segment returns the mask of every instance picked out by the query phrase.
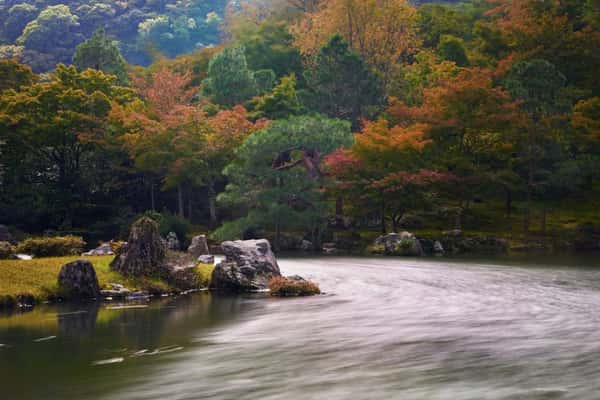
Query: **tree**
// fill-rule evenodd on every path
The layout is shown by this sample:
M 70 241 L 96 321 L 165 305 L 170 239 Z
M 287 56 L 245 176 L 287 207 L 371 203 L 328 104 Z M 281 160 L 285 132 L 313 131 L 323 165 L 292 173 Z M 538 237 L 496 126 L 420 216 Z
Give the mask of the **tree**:
M 504 80 L 504 86 L 509 91 L 513 98 L 519 100 L 521 109 L 528 115 L 530 119 L 525 130 L 522 159 L 526 167 L 526 180 L 527 202 L 525 212 L 524 229 L 527 234 L 530 230 L 531 210 L 536 184 L 535 175 L 544 152 L 542 144 L 549 130 L 550 119 L 555 115 L 568 109 L 569 105 L 564 102 L 569 100 L 562 95 L 566 80 L 565 76 L 557 70 L 554 65 L 545 60 L 535 59 L 528 61 L 521 61 L 514 64 Z
M 257 94 L 257 86 L 255 81 L 253 72 L 248 69 L 243 47 L 239 46 L 235 46 L 226 48 L 211 59 L 208 72 L 208 78 L 202 82 L 204 94 L 210 97 L 215 103 L 226 106 L 231 106 L 242 103 Z
M 442 59 L 455 62 L 457 66 L 464 67 L 469 65 L 469 61 L 462 39 L 447 35 L 446 35 L 441 37 L 437 47 L 437 53 Z
M 330 40 L 321 50 L 317 56 L 314 65 L 305 74 L 305 79 L 310 90 L 307 104 L 313 109 L 334 118 L 346 119 L 352 122 L 353 129 L 359 126 L 360 119 L 372 116 L 384 104 L 385 98 L 382 85 L 378 79 L 363 62 L 358 55 L 353 52 L 339 35 L 334 35 Z
M 295 44 L 300 50 L 302 54 L 312 59 L 320 53 L 320 49 L 328 43 L 334 34 L 339 34 L 352 50 L 353 48 L 368 65 L 379 73 L 385 85 L 389 83 L 394 66 L 401 60 L 413 53 L 418 44 L 416 33 L 417 12 L 406 0 L 331 0 L 326 2 L 315 12 L 306 14 L 292 29 L 295 39 Z
M 330 119 L 320 116 L 300 116 L 273 122 L 266 128 L 259 131 L 248 137 L 236 152 L 236 160 L 226 168 L 225 172 L 230 181 L 225 192 L 218 198 L 222 203 L 246 207 L 248 211 L 246 215 L 232 222 L 227 223 L 217 231 L 216 236 L 223 238 L 242 237 L 245 229 L 252 227 L 275 231 L 275 248 L 279 248 L 280 240 L 280 232 L 284 229 L 303 229 L 312 233 L 316 243 L 325 219 L 327 205 L 320 189 L 324 179 L 321 162 L 326 155 L 341 147 L 352 145 L 352 137 L 349 124 L 343 121 Z
M 78 45 L 73 56 L 73 64 L 80 70 L 91 68 L 102 71 L 107 74 L 111 74 L 116 76 L 120 84 L 125 84 L 129 81 L 126 70 L 126 63 L 121 54 L 116 42 L 109 38 L 103 29 L 95 31 L 91 38 Z
M 432 142 L 426 136 L 428 125 L 417 123 L 405 127 L 398 125 L 391 126 L 386 119 L 380 118 L 375 121 L 367 121 L 360 133 L 355 134 L 355 143 L 352 148 L 338 151 L 326 159 L 326 170 L 332 181 L 328 188 L 329 193 L 337 197 L 342 197 L 351 209 L 351 215 L 366 218 L 376 216 L 380 219 L 382 233 L 387 232 L 387 219 L 391 220 L 393 230 L 397 232 L 402 217 L 409 211 L 423 209 L 428 202 L 428 193 L 434 184 L 442 180 L 451 178 L 451 174 L 445 174 L 427 168 L 427 162 L 424 156 L 424 149 Z
M 0 92 L 8 89 L 12 89 L 17 91 L 24 86 L 28 86 L 32 84 L 35 76 L 32 72 L 30 67 L 18 63 L 18 62 L 11 60 L 0 60 Z
M 12 204 L 5 211 L 14 210 L 12 200 L 17 201 L 18 209 L 30 214 L 33 210 L 18 202 L 18 196 L 26 196 L 30 202 L 39 202 L 40 206 L 32 208 L 37 215 L 47 212 L 48 225 L 61 226 L 67 229 L 83 222 L 76 219 L 94 198 L 101 196 L 107 186 L 100 180 L 104 175 L 98 168 L 103 165 L 104 154 L 94 140 L 105 133 L 105 126 L 112 102 L 121 103 L 131 100 L 130 90 L 114 85 L 114 78 L 93 70 L 78 72 L 76 68 L 60 65 L 47 82 L 34 82 L 20 88 L 19 92 L 7 90 L 0 97 L 0 141 L 4 141 L 3 161 L 8 167 L 4 177 L 5 184 L 12 188 L 9 201 L 4 204 Z M 24 215 L 23 219 L 31 219 L 33 215 Z
M 282 78 L 280 83 L 271 92 L 256 98 L 251 101 L 252 116 L 256 119 L 264 118 L 273 120 L 278 119 L 284 119 L 290 116 L 299 114 L 301 110 L 301 106 L 296 91 L 296 77 L 293 75 Z

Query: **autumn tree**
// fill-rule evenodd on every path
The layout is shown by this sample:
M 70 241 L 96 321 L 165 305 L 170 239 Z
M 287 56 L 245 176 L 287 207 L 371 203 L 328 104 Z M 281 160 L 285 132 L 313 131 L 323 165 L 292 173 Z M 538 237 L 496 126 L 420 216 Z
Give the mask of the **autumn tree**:
M 301 50 L 302 54 L 312 59 L 318 55 L 322 47 L 326 45 L 334 34 L 339 34 L 348 44 L 350 48 L 357 52 L 368 65 L 379 73 L 386 85 L 389 81 L 394 65 L 414 52 L 418 44 L 416 34 L 417 10 L 405 0 L 330 0 L 322 4 L 317 11 L 306 14 L 303 19 L 293 26 L 292 31 L 295 37 L 295 44 Z

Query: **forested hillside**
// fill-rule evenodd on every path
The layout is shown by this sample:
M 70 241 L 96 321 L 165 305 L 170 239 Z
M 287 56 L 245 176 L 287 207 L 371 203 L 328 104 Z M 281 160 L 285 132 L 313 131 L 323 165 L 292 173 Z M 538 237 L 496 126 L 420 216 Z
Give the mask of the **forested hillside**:
M 225 5 L 217 1 L 70 2 L 68 7 L 55 1 L 0 2 L 5 17 L 2 34 L 6 44 L 1 51 L 15 51 L 19 61 L 0 61 L 0 149 L 2 156 L 0 191 L 0 222 L 23 232 L 41 233 L 48 230 L 105 240 L 123 236 L 133 218 L 146 212 L 161 221 L 163 232 L 176 231 L 180 236 L 210 229 L 218 239 L 267 235 L 283 247 L 285 234 L 309 240 L 316 247 L 343 231 L 352 236 L 404 229 L 428 232 L 457 228 L 514 237 L 561 237 L 582 232 L 599 234 L 600 109 L 600 11 L 598 1 L 487 0 L 456 4 L 416 4 L 403 0 L 272 0 Z M 145 67 L 129 65 L 144 62 L 151 53 L 153 62 Z M 33 69 L 20 63 L 31 60 Z
M 140 0 L 124 1 L 108 0 L 86 1 L 36 0 L 1 0 L 0 5 L 0 58 L 16 58 L 30 65 L 37 72 L 44 72 L 53 69 L 57 63 L 70 63 L 76 46 L 90 37 L 95 30 L 102 28 L 113 38 L 119 42 L 120 48 L 128 62 L 138 64 L 146 64 L 150 62 L 152 53 L 157 51 L 169 56 L 173 56 L 217 43 L 220 39 L 219 30 L 225 10 L 226 0 Z

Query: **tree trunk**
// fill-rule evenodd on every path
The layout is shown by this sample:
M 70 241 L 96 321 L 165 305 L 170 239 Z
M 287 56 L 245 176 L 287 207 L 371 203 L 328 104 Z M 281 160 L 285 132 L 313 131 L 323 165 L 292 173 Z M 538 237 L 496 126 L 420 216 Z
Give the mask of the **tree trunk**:
M 178 206 L 178 214 L 180 217 L 184 217 L 184 208 L 183 191 L 183 187 L 181 183 L 177 186 Z
M 217 211 L 216 204 L 216 191 L 214 187 L 214 182 L 210 181 L 208 185 L 209 209 L 210 221 L 211 227 L 215 227 L 217 225 L 218 221 Z
M 506 196 L 505 201 L 505 214 L 507 219 L 510 220 L 512 213 L 512 192 L 507 188 L 505 188 L 505 192 Z
M 547 226 L 547 208 L 546 204 L 543 204 L 542 213 L 542 231 L 544 235 L 546 234 Z
M 335 211 L 336 217 L 339 221 L 340 220 L 343 218 L 343 198 L 338 196 L 339 197 L 336 197 Z

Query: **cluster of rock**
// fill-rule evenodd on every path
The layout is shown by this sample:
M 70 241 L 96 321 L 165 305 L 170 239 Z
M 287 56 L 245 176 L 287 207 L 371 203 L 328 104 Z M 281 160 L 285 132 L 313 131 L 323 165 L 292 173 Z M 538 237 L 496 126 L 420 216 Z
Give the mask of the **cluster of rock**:
M 442 236 L 434 239 L 424 238 L 418 238 L 410 232 L 392 233 L 378 237 L 370 249 L 372 253 L 399 256 L 414 256 L 471 253 L 505 253 L 508 249 L 508 244 L 505 240 L 491 236 L 470 236 L 464 235 L 462 231 L 457 230 L 444 232 Z

